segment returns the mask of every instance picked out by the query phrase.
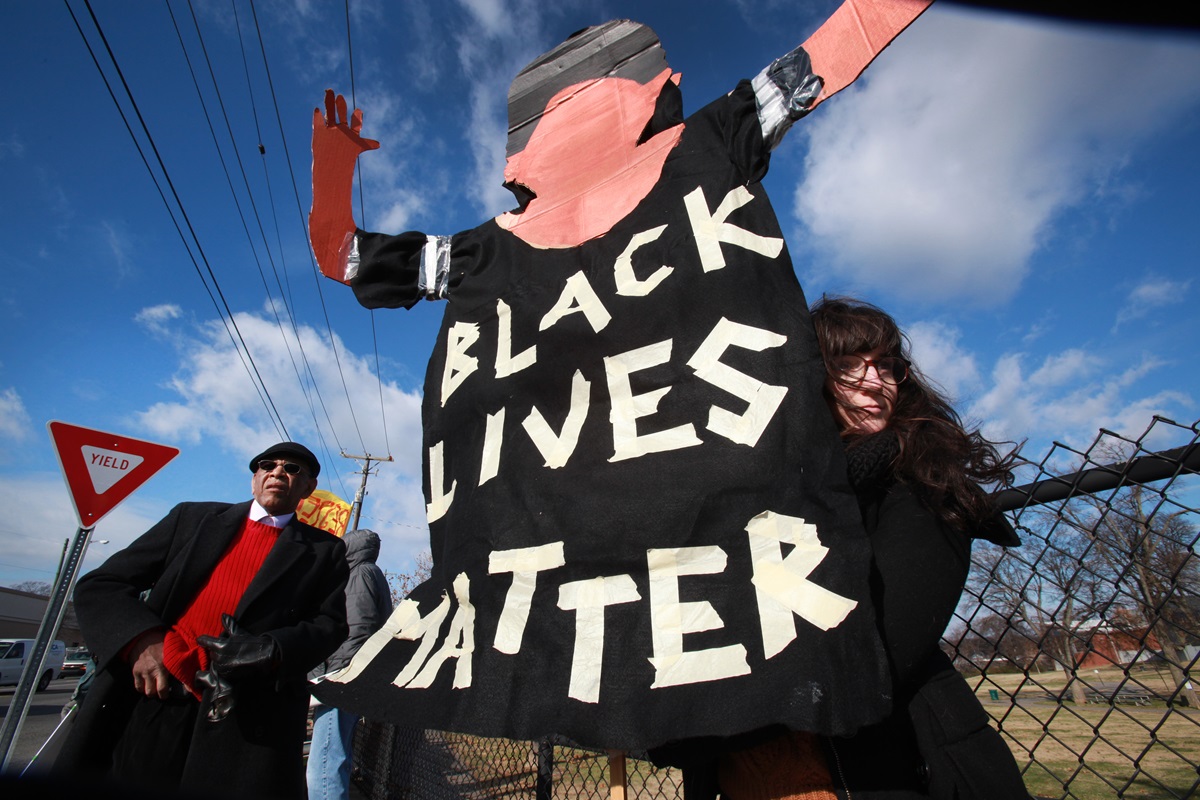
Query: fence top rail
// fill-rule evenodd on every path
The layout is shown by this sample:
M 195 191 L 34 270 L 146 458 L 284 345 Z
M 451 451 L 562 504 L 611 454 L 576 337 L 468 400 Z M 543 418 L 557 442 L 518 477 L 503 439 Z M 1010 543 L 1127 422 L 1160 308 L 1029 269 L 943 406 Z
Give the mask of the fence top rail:
M 1172 477 L 1177 474 L 1200 472 L 1200 443 L 1194 442 L 1185 446 L 1150 454 L 1112 465 L 1103 465 L 1002 490 L 991 494 L 994 503 L 999 511 L 1014 511 L 1028 506 L 1037 505 L 1117 488 L 1123 485 L 1147 483 Z

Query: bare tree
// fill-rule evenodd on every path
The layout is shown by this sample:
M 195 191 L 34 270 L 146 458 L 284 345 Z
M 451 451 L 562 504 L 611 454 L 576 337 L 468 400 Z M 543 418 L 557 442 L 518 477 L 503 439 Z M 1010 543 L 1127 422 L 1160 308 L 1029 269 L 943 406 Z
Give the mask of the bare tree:
M 1131 631 L 1147 649 L 1151 633 L 1158 644 L 1176 686 L 1176 696 L 1192 708 L 1199 707 L 1196 691 L 1190 680 L 1190 665 L 1183 654 L 1185 646 L 1200 641 L 1200 624 L 1197 620 L 1196 602 L 1200 594 L 1200 560 L 1194 550 L 1198 537 L 1196 525 L 1188 518 L 1188 510 L 1164 510 L 1161 496 L 1141 484 L 1120 489 L 1110 498 L 1081 497 L 1068 512 L 1073 526 L 1091 530 L 1097 554 L 1104 560 L 1120 590 L 1145 623 L 1143 632 Z
M 1019 549 L 983 548 L 975 552 L 970 594 L 977 599 L 976 615 L 986 612 L 974 627 L 991 641 L 998 654 L 1017 664 L 1038 667 L 1041 653 L 1058 664 L 1070 676 L 1066 684 L 1075 703 L 1085 703 L 1087 687 L 1079 677 L 1078 666 L 1089 644 L 1083 631 L 1102 616 L 1115 591 L 1105 563 L 1100 557 L 1088 527 L 1082 530 L 1051 509 L 1031 509 L 1022 516 L 1022 544 Z M 979 641 L 968 646 L 979 649 Z
M 20 591 L 36 594 L 48 597 L 53 587 L 51 583 L 45 581 L 35 580 L 28 580 L 12 585 L 10 588 Z
M 1039 632 L 1039 641 L 1070 677 L 1067 684 L 1076 705 L 1086 703 L 1086 688 L 1078 673 L 1079 664 L 1089 645 L 1083 630 L 1100 619 L 1106 607 L 1112 602 L 1114 590 L 1107 578 L 1107 570 L 1091 537 L 1068 524 L 1054 512 L 1043 510 L 1034 513 L 1030 520 L 1043 522 L 1044 538 L 1035 539 L 1041 546 L 1031 570 L 1033 577 L 1027 592 L 1026 617 L 1031 627 Z
M 416 586 L 428 579 L 432 570 L 432 557 L 430 551 L 420 551 L 414 558 L 414 569 L 408 573 L 398 573 L 384 572 L 390 587 L 394 606 L 409 595 Z

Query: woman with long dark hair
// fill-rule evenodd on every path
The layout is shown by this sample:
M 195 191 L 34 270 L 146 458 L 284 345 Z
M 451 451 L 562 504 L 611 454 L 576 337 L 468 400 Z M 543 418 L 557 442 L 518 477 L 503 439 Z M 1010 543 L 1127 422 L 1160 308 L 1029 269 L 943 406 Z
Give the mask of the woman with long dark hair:
M 813 305 L 812 316 L 827 372 L 825 395 L 846 447 L 849 476 L 856 493 L 873 552 L 871 593 L 893 680 L 893 713 L 889 718 L 850 737 L 821 739 L 798 733 L 776 734 L 751 746 L 727 751 L 720 759 L 720 792 L 729 800 L 848 797 L 857 800 L 924 798 L 1009 800 L 1028 797 L 1014 759 L 971 690 L 938 645 L 964 589 L 973 538 L 1008 546 L 1021 544 L 1009 523 L 995 510 L 980 485 L 1011 483 L 1014 455 L 1001 455 L 995 444 L 963 425 L 953 408 L 912 363 L 907 341 L 892 317 L 875 306 L 849 298 L 825 298 Z
M 966 430 L 956 412 L 911 361 L 906 339 L 891 316 L 875 306 L 849 298 L 823 297 L 811 310 L 828 376 L 824 392 L 849 450 L 862 445 L 873 434 L 890 431 L 883 439 L 894 442 L 893 477 L 913 490 L 926 507 L 950 528 L 977 538 L 997 523 L 1004 524 L 978 485 L 1010 483 L 1012 476 L 1013 456 L 1001 456 L 995 445 L 981 436 L 977 430 Z M 872 358 L 887 359 L 883 373 L 871 362 Z M 1010 532 L 1005 543 L 1020 544 Z

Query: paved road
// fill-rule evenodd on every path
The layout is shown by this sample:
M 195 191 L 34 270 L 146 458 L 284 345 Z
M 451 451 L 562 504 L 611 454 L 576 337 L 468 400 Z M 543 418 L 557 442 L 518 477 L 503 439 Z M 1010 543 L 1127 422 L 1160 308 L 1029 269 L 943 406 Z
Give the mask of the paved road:
M 9 764 L 9 772 L 21 773 L 60 723 L 60 711 L 68 701 L 79 678 L 73 677 L 53 681 L 45 692 L 35 692 L 18 739 L 15 744 Z M 17 687 L 2 687 L 0 691 L 0 712 L 6 716 Z M 51 747 L 38 761 L 46 766 L 52 758 L 49 751 L 56 748 Z

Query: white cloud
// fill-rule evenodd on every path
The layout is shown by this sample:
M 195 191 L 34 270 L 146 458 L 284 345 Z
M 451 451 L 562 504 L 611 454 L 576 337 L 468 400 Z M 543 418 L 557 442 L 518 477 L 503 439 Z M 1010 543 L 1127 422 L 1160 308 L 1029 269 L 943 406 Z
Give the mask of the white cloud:
M 975 356 L 960 345 L 961 334 L 956 328 L 939 322 L 919 322 L 910 326 L 907 331 L 913 359 L 925 377 L 944 389 L 951 400 L 962 397 L 966 392 L 976 390 L 981 382 Z
M 8 387 L 0 392 L 0 439 L 16 442 L 24 442 L 32 436 L 31 419 L 20 395 L 14 387 Z
M 412 217 L 423 208 L 426 198 L 437 193 L 428 186 L 414 186 L 426 172 L 415 164 L 424 154 L 407 143 L 434 138 L 423 131 L 425 119 L 418 113 L 414 113 L 411 95 L 374 85 L 369 85 L 359 91 L 359 104 L 364 110 L 362 136 L 380 141 L 381 148 L 360 155 L 358 163 L 365 186 L 369 188 L 371 200 L 368 219 L 356 221 L 368 229 L 391 232 L 407 230 L 413 226 Z M 358 215 L 357 190 L 354 196 L 355 215 Z
M 351 502 L 359 485 L 362 462 L 340 457 L 339 448 L 352 455 L 393 456 L 395 462 L 373 463 L 361 525 L 378 531 L 384 539 L 380 562 L 387 569 L 403 571 L 414 553 L 429 547 L 422 490 L 420 392 L 404 390 L 393 382 L 380 385 L 372 369 L 373 360 L 349 351 L 338 337 L 333 340 L 307 326 L 299 326 L 299 341 L 321 394 L 301 393 L 292 359 L 305 372 L 298 341 L 287 321 L 283 332 L 266 312 L 236 314 L 236 322 L 292 438 L 310 444 L 322 462 L 321 485 Z M 209 322 L 196 329 L 179 324 L 172 337 L 179 348 L 179 368 L 169 385 L 180 399 L 157 403 L 138 415 L 138 424 L 153 438 L 178 444 L 211 444 L 247 460 L 264 445 L 280 440 L 222 325 Z M 179 319 L 160 307 L 142 313 L 165 325 Z M 342 383 L 343 374 L 350 397 L 349 404 Z
M 25 581 L 36 580 L 50 582 L 54 580 L 65 541 L 71 540 L 79 526 L 66 485 L 60 475 L 40 473 L 20 477 L 0 476 L 0 496 L 21 498 L 23 511 L 18 525 L 13 518 L 0 522 L 0 585 L 8 586 Z M 360 525 L 378 531 L 382 539 L 379 565 L 389 572 L 410 572 L 412 559 L 418 552 L 429 549 L 428 532 L 421 519 L 423 512 L 418 492 L 400 482 L 383 465 L 369 486 L 370 497 Z M 116 508 L 97 526 L 79 574 L 99 566 L 107 557 L 130 544 L 169 511 L 172 502 L 155 502 L 136 492 Z
M 101 222 L 105 240 L 112 255 L 116 267 L 118 279 L 124 279 L 130 277 L 134 270 L 133 264 L 128 254 L 130 248 L 124 235 L 118 231 L 115 225 L 109 222 Z
M 365 447 L 373 454 L 385 455 L 389 449 L 380 408 L 380 387 L 368 359 L 349 352 L 339 338 L 330 339 L 307 325 L 298 325 L 299 341 L 286 319 L 282 330 L 267 314 L 236 314 L 237 327 L 248 344 L 257 370 L 266 385 L 272 402 L 293 436 L 317 437 L 318 431 L 335 450 L 334 437 L 351 451 Z M 234 378 L 246 372 L 221 323 L 209 322 L 180 342 L 181 367 L 170 384 L 183 400 L 157 404 L 141 414 L 141 422 L 154 432 L 195 441 L 208 436 L 249 458 L 257 447 L 278 436 L 251 381 Z M 420 440 L 420 399 L 418 391 L 406 392 L 394 384 L 382 385 L 389 440 L 404 444 L 406 474 L 421 474 L 414 443 Z M 307 395 L 299 389 L 297 369 L 308 379 L 304 365 L 305 359 L 319 389 L 320 399 L 310 388 Z M 350 393 L 349 402 L 342 386 L 343 375 Z M 331 436 L 325 410 L 334 428 Z
M 24 144 L 16 133 L 11 133 L 6 139 L 0 139 L 0 160 L 10 157 L 17 158 L 23 158 L 25 154 L 26 149 Z
M 1027 456 L 1038 456 L 1051 439 L 1081 446 L 1093 439 L 1101 427 L 1126 436 L 1137 436 L 1149 425 L 1153 416 L 1179 417 L 1194 410 L 1194 401 L 1184 392 L 1169 390 L 1138 396 L 1144 375 L 1163 365 L 1159 360 L 1148 358 L 1124 367 L 1078 350 L 1069 350 L 1048 355 L 1031 371 L 1025 367 L 1026 355 L 1010 352 L 998 359 L 983 392 L 967 406 L 967 418 L 982 421 L 982 429 L 989 438 L 1000 440 L 1032 440 Z
M 402 4 L 406 27 L 412 30 L 412 46 L 388 56 L 404 63 L 404 83 L 396 84 L 394 71 L 374 62 L 355 63 L 360 77 L 356 101 L 365 111 L 363 135 L 381 142 L 381 149 L 363 154 L 358 161 L 370 203 L 366 220 L 357 220 L 365 229 L 392 232 L 418 228 L 445 234 L 442 218 L 427 219 L 426 212 L 466 201 L 485 218 L 516 207 L 515 199 L 503 185 L 507 131 L 507 92 L 512 78 L 534 57 L 558 43 L 554 21 L 572 2 L 548 5 L 537 0 L 459 0 L 456 8 L 436 8 L 424 3 Z M 340 75 L 345 65 L 331 63 L 326 71 Z
M 292 438 L 323 443 L 327 452 L 337 453 L 339 446 L 352 453 L 384 456 L 394 449 L 398 464 L 391 467 L 407 479 L 420 479 L 420 392 L 403 390 L 394 383 L 379 384 L 370 360 L 349 351 L 338 337 L 333 340 L 305 325 L 298 326 L 299 340 L 285 317 L 283 331 L 266 312 L 236 314 L 235 319 L 270 395 L 270 401 L 282 417 Z M 170 441 L 196 443 L 205 440 L 216 442 L 228 451 L 250 458 L 259 447 L 278 440 L 280 434 L 270 421 L 264 405 L 221 323 L 209 322 L 196 329 L 182 328 L 176 332 L 180 366 L 168 385 L 181 399 L 157 403 L 139 414 L 139 423 L 150 433 Z M 301 392 L 297 371 L 303 375 L 307 392 Z M 308 369 L 315 379 L 319 394 L 311 389 Z
M 1051 327 L 1050 324 L 1050 318 L 1054 312 L 1048 310 L 1041 320 L 1033 323 L 1023 332 L 1019 332 L 1020 338 L 1023 345 L 1027 346 L 1031 345 L 1043 337 Z
M 502 187 L 507 135 L 507 95 L 510 82 L 520 70 L 536 56 L 559 43 L 545 32 L 545 21 L 553 12 L 553 7 L 535 0 L 460 0 L 460 4 L 468 11 L 471 21 L 455 38 L 460 65 L 470 86 L 469 106 L 470 112 L 466 133 L 474 161 L 474 199 L 485 214 L 494 215 L 513 208 L 516 204 L 510 192 Z
M 811 235 L 811 246 L 830 261 L 827 267 L 860 284 L 932 300 L 959 298 L 980 303 L 1000 303 L 1015 294 L 1058 213 L 1087 197 L 1112 192 L 1113 177 L 1132 147 L 1161 130 L 1200 99 L 1200 49 L 1194 43 L 1136 32 L 1063 25 L 935 7 L 899 38 L 866 75 L 865 85 L 831 101 L 797 127 L 812 137 L 805 177 L 795 193 L 795 211 Z
M 936 321 L 919 321 L 907 327 L 913 358 L 926 377 L 944 387 L 953 404 L 969 425 L 979 425 L 984 435 L 995 441 L 1027 441 L 1025 457 L 1040 458 L 1055 440 L 1082 449 L 1104 428 L 1128 437 L 1141 436 L 1156 415 L 1184 421 L 1195 419 L 1196 403 L 1188 393 L 1173 387 L 1161 388 L 1162 370 L 1171 365 L 1155 354 L 1126 359 L 1121 348 L 1073 347 L 1039 352 L 1009 351 L 986 359 L 962 342 L 962 332 L 952 325 Z
M 169 323 L 180 318 L 182 314 L 181 308 L 175 304 L 161 304 L 144 308 L 135 315 L 134 321 L 146 328 L 157 336 L 166 338 L 172 334 L 172 329 Z
M 1127 300 L 1118 313 L 1114 327 L 1114 331 L 1124 322 L 1143 317 L 1159 308 L 1183 302 L 1190 288 L 1191 280 L 1182 280 L 1178 281 L 1153 275 L 1145 278 L 1129 292 Z
M 59 563 L 65 539 L 71 539 L 79 525 L 65 482 L 60 475 L 41 473 L 18 477 L 0 475 L 0 497 L 20 498 L 22 510 L 19 523 L 14 525 L 15 516 L 0 524 L 0 585 L 10 585 L 26 580 L 53 581 Z M 106 516 L 97 529 L 82 566 L 82 572 L 97 566 L 107 556 L 128 544 L 169 510 L 135 498 L 128 499 Z M 99 544 L 96 539 L 108 540 L 108 544 Z
M 421 481 L 420 394 L 386 382 L 381 388 L 372 370 L 373 356 L 364 359 L 336 339 L 341 375 L 328 336 L 301 325 L 298 334 L 322 397 L 309 392 L 322 433 L 318 436 L 308 401 L 299 389 L 291 357 L 304 369 L 297 340 L 290 326 L 282 332 L 265 312 L 237 314 L 237 323 L 292 438 L 309 443 L 322 459 L 321 486 L 352 502 L 363 462 L 340 457 L 339 446 L 352 455 L 394 456 L 394 462 L 373 462 L 361 525 L 378 531 L 383 539 L 380 564 L 390 571 L 408 571 L 413 555 L 429 548 Z M 163 305 L 142 309 L 136 319 L 155 335 L 176 344 L 179 366 L 169 385 L 179 398 L 158 403 L 137 414 L 136 428 L 155 441 L 217 449 L 236 455 L 236 464 L 248 459 L 260 448 L 279 439 L 221 324 L 210 322 L 195 327 L 175 306 Z M 25 513 L 19 527 L 0 522 L 0 583 L 53 579 L 63 541 L 78 525 L 62 476 L 38 475 L 18 478 L 0 476 L 0 494 L 21 498 Z M 97 536 L 111 541 L 110 546 L 93 545 L 86 567 L 95 567 L 103 556 L 125 546 L 152 525 L 170 506 L 133 496 L 105 518 Z M 15 389 L 0 392 L 0 437 L 20 434 L 17 421 L 29 419 Z M 337 440 L 332 435 L 321 404 L 327 409 Z M 205 497 L 175 497 L 170 501 L 212 499 Z M 348 403 L 341 373 L 350 392 Z M 236 502 L 243 497 L 218 497 Z
M 491 37 L 501 36 L 509 31 L 510 15 L 508 4 L 502 0 L 460 0 L 462 5 L 479 25 L 484 35 Z
M 1069 349 L 1065 351 L 1047 356 L 1043 363 L 1029 378 L 1030 385 L 1042 388 L 1049 388 L 1072 385 L 1078 385 L 1097 372 L 1103 364 L 1103 360 L 1081 349 Z
M 421 201 L 418 195 L 400 190 L 392 192 L 381 213 L 370 222 L 371 227 L 380 231 L 387 232 L 405 231 L 411 229 L 413 225 L 412 220 L 414 216 L 421 208 Z

